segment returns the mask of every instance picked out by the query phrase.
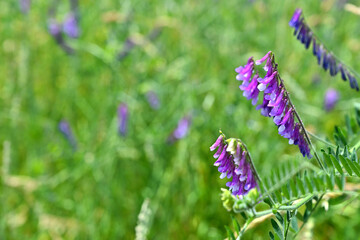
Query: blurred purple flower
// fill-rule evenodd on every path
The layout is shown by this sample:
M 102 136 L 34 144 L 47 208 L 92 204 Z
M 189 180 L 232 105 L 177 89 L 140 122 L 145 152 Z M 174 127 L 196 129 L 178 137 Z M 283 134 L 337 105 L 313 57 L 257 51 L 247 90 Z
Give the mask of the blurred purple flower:
M 74 49 L 71 48 L 65 41 L 63 37 L 61 29 L 62 27 L 62 25 L 52 18 L 50 18 L 48 22 L 48 30 L 49 32 L 53 37 L 57 43 L 65 52 L 69 54 L 73 54 L 74 53 Z
M 59 23 L 54 19 L 50 19 L 48 23 L 48 29 L 50 34 L 55 37 L 60 34 L 61 34 L 61 24 Z
M 331 88 L 326 91 L 324 101 L 324 109 L 328 112 L 332 110 L 335 106 L 339 98 L 339 94 L 338 93 L 335 89 Z
M 176 128 L 169 137 L 168 140 L 168 142 L 172 143 L 176 141 L 177 140 L 184 138 L 187 134 L 191 123 L 191 118 L 190 116 L 186 116 L 181 119 L 180 119 Z
M 20 9 L 23 14 L 27 14 L 29 12 L 31 3 L 31 0 L 19 0 Z
M 128 107 L 125 103 L 121 103 L 118 108 L 118 133 L 122 136 L 126 136 L 127 132 L 128 113 Z
M 63 32 L 68 36 L 71 38 L 77 38 L 79 35 L 79 31 L 78 22 L 75 15 L 76 14 L 70 13 L 66 18 L 63 24 Z
M 159 99 L 157 95 L 154 91 L 148 91 L 146 94 L 147 99 L 150 105 L 153 109 L 159 109 L 160 105 L 160 103 Z
M 71 129 L 70 124 L 65 120 L 63 120 L 59 122 L 58 127 L 60 131 L 63 135 L 68 141 L 75 150 L 77 145 L 77 144 L 74 136 Z

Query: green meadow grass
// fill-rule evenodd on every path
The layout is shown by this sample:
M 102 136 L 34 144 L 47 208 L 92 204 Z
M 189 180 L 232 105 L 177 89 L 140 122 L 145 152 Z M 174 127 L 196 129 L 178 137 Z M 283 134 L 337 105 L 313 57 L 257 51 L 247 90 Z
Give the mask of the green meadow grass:
M 128 0 L 80 1 L 80 39 L 68 41 L 76 50 L 76 55 L 68 56 L 56 43 L 47 31 L 49 1 L 33 1 L 29 15 L 23 15 L 19 10 L 18 1 L 0 1 L 0 101 L 1 198 L 0 239 L 134 239 L 140 209 L 145 199 L 149 199 L 148 239 L 223 239 L 226 235 L 224 225 L 231 225 L 230 214 L 223 208 L 219 194 L 226 181 L 219 178 L 209 147 L 216 139 L 220 128 L 228 137 L 239 137 L 247 144 L 260 175 L 266 176 L 277 163 L 301 158 L 297 147 L 288 145 L 286 140 L 279 136 L 271 119 L 264 118 L 241 94 L 234 69 L 240 65 L 244 65 L 249 57 L 260 58 L 271 49 L 275 53 L 281 76 L 285 81 L 294 103 L 309 130 L 323 137 L 332 138 L 331 133 L 335 124 L 342 124 L 344 115 L 351 112 L 355 102 L 359 101 L 358 94 L 338 77 L 332 78 L 316 64 L 316 59 L 296 40 L 288 23 L 296 7 L 301 7 L 309 24 L 323 42 L 338 56 L 355 69 L 360 69 L 360 17 L 347 11 L 336 1 L 329 0 L 323 1 L 209 1 L 148 1 Z M 350 207 L 318 211 L 309 227 L 303 230 L 314 234 L 314 239 L 356 239 L 356 229 L 360 228 L 359 201 L 355 200 Z M 156 27 L 163 28 L 159 37 L 134 48 L 126 58 L 119 62 L 115 58 L 129 36 L 141 42 Z M 192 124 L 186 137 L 171 145 L 165 141 L 176 126 L 179 119 L 188 114 L 192 115 Z M 121 101 L 129 105 L 128 136 L 120 137 L 117 133 L 117 108 Z M 341 100 L 334 112 L 326 113 L 323 109 L 323 96 L 328 87 L 339 89 Z M 69 121 L 79 147 L 74 151 L 58 130 L 58 122 L 63 119 Z M 245 239 L 262 239 L 268 237 L 269 223 L 263 222 L 245 234 Z M 162 104 L 159 110 L 152 110 L 144 96 L 148 90 L 156 91 Z M 68 10 L 68 1 L 61 1 L 57 14 L 60 20 Z M 315 142 L 318 148 L 323 147 L 321 143 Z

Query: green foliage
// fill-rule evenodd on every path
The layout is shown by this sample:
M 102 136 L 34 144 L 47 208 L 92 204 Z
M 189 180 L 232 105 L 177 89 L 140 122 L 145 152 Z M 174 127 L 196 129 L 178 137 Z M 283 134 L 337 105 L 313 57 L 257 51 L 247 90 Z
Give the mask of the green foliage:
M 277 135 L 277 130 L 270 119 L 264 119 L 239 93 L 234 70 L 250 56 L 259 57 L 269 50 L 274 51 L 294 102 L 306 125 L 320 133 L 330 135 L 334 125 L 343 125 L 339 116 L 350 110 L 358 93 L 352 91 L 338 78 L 330 79 L 324 71 L 320 71 L 312 54 L 294 39 L 288 21 L 296 7 L 302 7 L 308 20 L 318 24 L 315 31 L 337 55 L 356 69 L 360 68 L 359 42 L 357 30 L 358 16 L 337 5 L 337 1 L 285 1 L 280 5 L 278 0 L 234 1 L 150 1 L 128 0 L 80 1 L 80 39 L 66 39 L 78 52 L 70 57 L 58 46 L 47 30 L 49 8 L 53 1 L 32 1 L 29 15 L 20 14 L 18 0 L 10 1 L 0 1 L 0 68 L 1 184 L 0 239 L 135 239 L 135 231 L 144 200 L 149 199 L 148 239 L 221 239 L 227 234 L 224 225 L 230 225 L 231 221 L 219 198 L 220 187 L 224 187 L 224 180 L 220 180 L 208 148 L 215 139 L 219 128 L 235 137 L 242 137 L 251 151 L 261 176 L 267 176 L 285 162 L 297 161 L 298 149 Z M 339 216 L 335 211 L 317 217 L 315 239 L 329 239 L 333 236 L 343 239 L 356 239 L 360 220 L 353 212 Z M 181 117 L 190 112 L 194 115 L 188 136 L 172 145 L 165 142 Z M 116 109 L 120 101 L 129 104 L 129 130 L 126 138 L 118 137 Z M 322 109 L 323 95 L 329 85 L 341 91 L 341 101 L 334 111 L 327 113 Z M 61 119 L 69 120 L 79 147 L 74 151 L 58 130 L 57 125 Z M 288 191 L 291 196 L 305 196 L 308 190 L 302 175 L 296 173 Z M 350 131 L 341 129 L 346 138 L 351 138 L 347 145 L 355 147 L 360 138 L 355 126 L 360 122 L 359 113 L 356 118 L 349 118 Z M 268 223 L 244 232 L 244 239 L 263 239 L 272 227 Z M 126 58 L 119 62 L 114 58 L 123 48 L 129 38 L 146 42 L 133 48 Z M 149 90 L 154 90 L 160 98 L 161 106 L 158 110 L 151 109 L 144 94 Z M 58 1 L 58 21 L 67 14 L 68 1 Z M 157 26 L 163 26 L 161 34 L 154 40 L 146 41 L 148 35 Z M 360 205 L 357 201 L 349 205 L 355 212 Z M 274 181 L 277 190 L 283 188 L 277 177 Z M 243 227 L 247 221 L 239 217 L 238 222 Z M 289 198 L 281 195 L 280 199 L 286 204 Z M 348 197 L 344 197 L 337 206 L 341 207 Z M 333 183 L 335 190 L 335 178 L 329 178 Z M 300 184 L 304 184 L 302 193 Z
M 302 228 L 308 221 L 326 193 L 340 193 L 340 196 L 329 201 L 330 205 L 342 204 L 348 200 L 345 193 L 346 178 L 351 177 L 356 178 L 356 182 L 360 182 L 360 166 L 357 156 L 355 147 L 351 147 L 347 146 L 349 134 L 345 137 L 340 128 L 336 127 L 334 131 L 335 140 L 339 144 L 335 147 L 329 147 L 327 152 L 322 150 L 325 166 L 324 170 L 318 168 L 307 162 L 300 163 L 296 160 L 289 161 L 274 168 L 269 176 L 262 177 L 259 187 L 261 191 L 261 197 L 255 203 L 263 201 L 269 204 L 270 209 L 259 212 L 255 210 L 256 204 L 249 204 L 241 211 L 245 211 L 247 219 L 251 221 L 255 218 L 272 213 L 276 216 L 270 220 L 274 232 L 269 232 L 270 239 L 287 239 L 291 236 L 296 236 Z M 244 200 L 234 198 L 235 202 L 232 209 L 236 212 L 235 207 Z M 346 133 L 352 133 L 357 132 L 357 128 L 352 128 L 350 132 L 349 128 Z M 359 196 L 357 192 L 353 192 L 355 198 Z M 301 207 L 305 206 L 304 212 L 300 212 Z M 281 215 L 279 211 L 285 211 L 285 215 Z M 300 229 L 298 221 L 302 222 Z M 341 138 L 341 142 L 336 140 Z M 350 121 L 348 117 L 346 121 Z

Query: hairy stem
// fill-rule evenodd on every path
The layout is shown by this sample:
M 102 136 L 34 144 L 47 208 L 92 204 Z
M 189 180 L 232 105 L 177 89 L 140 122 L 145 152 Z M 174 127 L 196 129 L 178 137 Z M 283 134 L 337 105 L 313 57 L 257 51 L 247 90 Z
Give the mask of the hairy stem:
M 313 213 L 319 204 L 322 199 L 324 195 L 325 194 L 322 194 L 316 203 L 313 209 L 312 209 L 310 214 L 308 218 L 307 219 L 307 220 L 311 218 L 310 217 Z M 298 234 L 302 229 L 305 225 L 307 221 L 304 221 L 299 230 L 294 236 L 293 238 L 295 239 Z
M 244 234 L 246 230 L 249 225 L 254 219 L 253 217 L 249 218 L 248 218 L 245 223 L 239 234 L 239 237 L 243 236 L 243 234 Z
M 297 119 L 302 129 L 305 136 L 306 140 L 311 147 L 311 148 L 314 153 L 316 159 L 321 168 L 326 172 L 327 172 L 322 162 L 315 149 L 313 144 L 312 143 L 304 125 L 304 124 L 296 110 L 294 105 L 291 100 L 290 95 L 285 86 L 284 82 L 281 78 L 279 74 L 277 74 L 278 78 L 280 81 L 288 99 L 289 103 L 292 108 Z M 277 69 L 277 65 L 276 63 L 276 67 Z
M 240 140 L 242 139 L 238 139 L 240 142 L 244 147 L 248 157 L 249 162 L 253 172 L 259 183 L 262 183 L 262 181 L 259 174 L 258 173 L 254 164 L 252 160 L 252 158 L 248 149 L 245 143 Z M 270 194 L 268 194 L 269 199 L 273 205 L 275 205 L 275 201 L 272 198 Z M 268 192 L 268 191 L 265 185 L 263 184 L 265 191 Z
M 284 183 L 288 181 L 299 172 L 304 169 L 307 168 L 311 169 L 315 171 L 319 170 L 319 168 L 315 166 L 314 165 L 307 162 L 303 162 L 301 165 L 288 174 L 283 179 L 268 190 L 266 188 L 266 192 L 269 196 L 270 194 L 270 193 L 281 187 Z M 262 196 L 259 200 L 263 200 Z
M 322 142 L 331 147 L 336 148 L 337 148 L 337 146 L 329 142 L 324 139 L 323 139 L 316 135 L 306 130 L 309 135 L 314 138 L 317 139 L 317 140 Z
M 273 210 L 280 210 L 291 211 L 295 210 L 299 208 L 303 205 L 307 203 L 309 201 L 314 197 L 314 194 L 309 194 L 309 195 L 300 200 L 299 202 L 293 205 L 289 206 L 279 206 L 279 207 L 275 209 L 271 209 L 259 212 L 255 212 L 255 216 L 258 217 L 264 216 L 265 215 L 272 214 L 273 212 Z
M 286 230 L 284 235 L 284 239 L 286 240 L 287 238 L 288 233 L 290 225 L 291 217 L 289 221 L 287 221 Z

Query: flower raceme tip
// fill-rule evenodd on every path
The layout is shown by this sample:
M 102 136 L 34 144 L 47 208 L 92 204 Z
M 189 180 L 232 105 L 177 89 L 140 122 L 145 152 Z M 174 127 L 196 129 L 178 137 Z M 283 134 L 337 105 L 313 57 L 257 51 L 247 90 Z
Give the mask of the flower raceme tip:
M 359 87 L 356 79 L 354 75 L 351 70 L 347 68 L 344 64 L 336 60 L 335 56 L 328 50 L 325 47 L 316 37 L 310 28 L 305 21 L 304 17 L 302 15 L 302 10 L 298 8 L 295 11 L 289 23 L 290 27 L 294 28 L 294 34 L 297 38 L 305 47 L 307 50 L 312 43 L 313 46 L 312 51 L 313 55 L 317 58 L 318 65 L 322 66 L 325 71 L 329 70 L 330 75 L 333 76 L 337 75 L 340 71 L 341 77 L 345 82 L 349 79 L 350 87 L 359 91 Z
M 300 121 L 295 114 L 295 110 L 289 98 L 289 96 L 282 82 L 277 69 L 277 65 L 274 60 L 274 55 L 270 50 L 261 60 L 254 61 L 253 57 L 249 58 L 245 66 L 241 66 L 235 69 L 237 73 L 236 79 L 243 82 L 239 87 L 243 92 L 243 96 L 252 101 L 252 105 L 256 105 L 261 95 L 263 100 L 262 104 L 257 105 L 256 109 L 261 111 L 262 116 L 273 118 L 273 122 L 277 125 L 279 134 L 285 138 L 289 139 L 289 144 L 293 144 L 298 145 L 300 151 L 304 157 L 311 158 L 309 144 L 305 139 L 305 130 L 300 123 Z M 266 62 L 263 68 L 266 72 L 265 77 L 260 77 L 259 73 L 255 70 L 254 65 L 259 65 Z M 297 118 L 298 122 L 295 121 Z
M 257 186 L 257 182 L 251 164 L 248 159 L 248 154 L 246 150 L 242 145 L 240 140 L 232 138 L 226 140 L 224 135 L 220 133 L 220 135 L 213 145 L 210 148 L 211 151 L 217 150 L 214 155 L 215 160 L 214 166 L 218 166 L 218 171 L 221 173 L 220 178 L 222 179 L 226 177 L 229 179 L 232 178 L 232 180 L 226 183 L 226 185 L 232 193 L 233 195 L 242 197 L 242 196 L 246 195 L 249 191 Z

